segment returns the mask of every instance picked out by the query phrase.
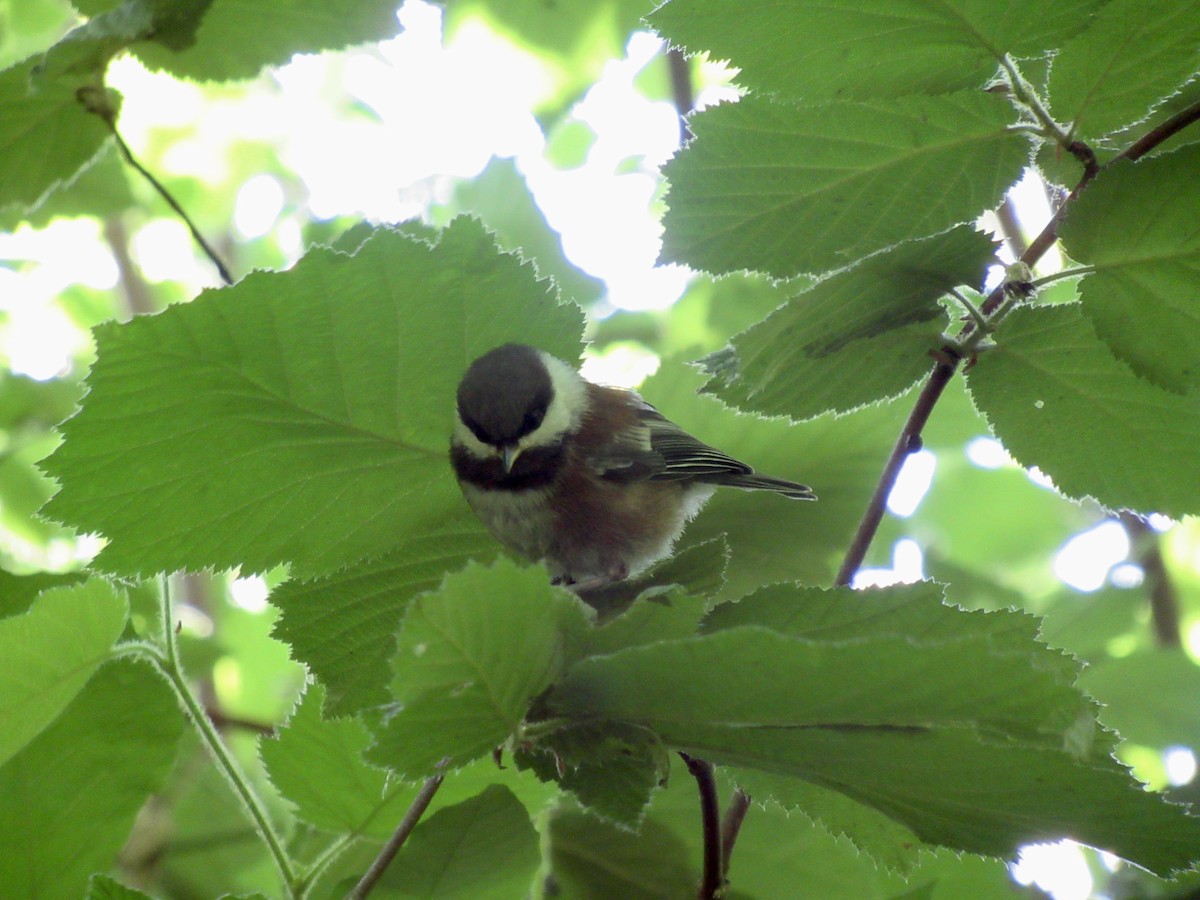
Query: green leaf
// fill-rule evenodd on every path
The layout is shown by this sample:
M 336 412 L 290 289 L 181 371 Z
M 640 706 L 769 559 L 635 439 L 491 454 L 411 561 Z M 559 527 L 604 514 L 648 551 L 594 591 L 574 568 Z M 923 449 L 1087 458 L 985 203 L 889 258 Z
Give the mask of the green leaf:
M 263 12 L 252 0 L 191 0 L 182 8 L 170 2 L 163 2 L 158 17 L 166 17 L 168 29 L 157 34 L 156 41 L 137 44 L 133 50 L 150 69 L 164 69 L 179 77 L 204 81 L 254 78 L 264 67 L 286 64 L 296 54 L 341 49 L 351 45 L 388 39 L 399 33 L 395 0 L 361 0 L 352 4 L 332 5 L 321 0 L 295 0 L 271 7 L 269 27 L 246 27 Z
M 380 882 L 381 893 L 390 892 L 392 896 L 468 900 L 503 900 L 526 896 L 540 862 L 538 838 L 525 809 L 512 793 L 502 786 L 491 786 L 474 798 L 439 811 L 418 825 Z
M 1075 0 L 1050 7 L 1028 0 L 998 6 L 985 0 L 961 0 L 932 4 L 918 0 L 894 0 L 885 4 L 863 4 L 851 1 L 745 4 L 732 0 L 677 0 L 661 7 L 648 18 L 651 25 L 667 39 L 694 52 L 708 50 L 715 58 L 728 59 L 741 70 L 739 82 L 752 89 L 809 99 L 898 97 L 914 93 L 941 93 L 980 86 L 996 72 L 1001 55 L 1039 56 L 1086 27 L 1093 11 L 1103 5 L 1097 0 Z
M 372 741 L 365 724 L 354 718 L 322 719 L 320 711 L 325 691 L 321 684 L 312 684 L 276 738 L 260 741 L 260 755 L 275 786 L 295 806 L 298 817 L 318 828 L 333 832 L 350 832 L 384 839 L 391 834 L 416 797 L 418 786 L 389 779 L 386 772 L 364 762 L 363 752 Z M 555 792 L 530 776 L 519 773 L 513 768 L 500 768 L 488 757 L 459 771 L 447 775 L 429 809 L 455 804 L 498 782 L 514 793 L 531 812 L 537 812 Z
M 589 610 L 573 595 L 551 585 L 542 567 L 522 568 L 502 559 L 488 568 L 474 563 L 461 572 L 448 576 L 439 590 L 413 599 L 400 629 L 393 665 L 392 692 L 399 705 L 374 727 L 376 742 L 368 757 L 412 779 L 428 775 L 440 768 L 460 766 L 493 750 L 516 732 L 533 698 L 556 680 L 566 661 L 574 656 L 589 622 Z
M 1186 5 L 1172 5 L 1157 9 L 1151 15 L 1141 0 L 1113 0 L 1098 10 L 1089 29 L 1063 45 L 1051 66 L 1048 89 L 1053 112 L 1057 119 L 1071 121 L 1071 134 L 1086 139 L 1104 135 L 1141 120 L 1200 69 L 1200 19 Z
M 517 251 L 525 258 L 534 261 L 540 274 L 554 279 L 564 299 L 587 306 L 598 300 L 606 287 L 601 280 L 582 271 L 567 259 L 564 253 L 561 236 L 551 228 L 512 158 L 493 158 L 481 173 L 471 180 L 461 182 L 455 189 L 453 208 L 476 215 L 493 231 L 506 250 Z
M 787 812 L 789 820 L 798 819 L 810 824 L 812 830 L 841 838 L 866 857 L 862 862 L 870 862 L 886 871 L 908 875 L 919 865 L 922 853 L 934 849 L 926 844 L 908 827 L 878 809 L 847 796 L 834 786 L 826 787 L 797 778 L 744 767 L 724 769 L 732 781 L 755 798 Z
M 384 819 L 384 827 L 393 828 L 408 807 L 403 796 L 394 804 L 386 797 L 387 773 L 364 762 L 361 755 L 371 741 L 367 727 L 355 719 L 322 720 L 320 710 L 325 691 L 320 684 L 310 686 L 289 719 L 278 731 L 277 737 L 259 742 L 260 755 L 273 783 L 285 797 L 295 805 L 298 816 L 316 827 L 335 832 L 364 830 L 376 816 Z
M 535 742 L 528 735 L 514 753 L 514 760 L 518 768 L 532 771 L 544 782 L 556 784 L 571 792 L 584 808 L 593 813 L 634 830 L 638 829 L 653 790 L 664 782 L 670 767 L 667 751 L 654 733 L 648 729 L 626 723 L 585 723 L 559 728 Z
M 589 631 L 585 636 L 581 652 L 583 656 L 605 655 L 630 646 L 635 646 L 694 635 L 712 601 L 677 588 L 648 591 L 619 616 Z
M 127 887 L 104 875 L 97 874 L 92 876 L 88 884 L 84 900 L 154 900 L 149 895 L 137 890 Z
M 1200 667 L 1180 650 L 1156 649 L 1120 658 L 1099 659 L 1085 671 L 1080 681 L 1081 687 L 1102 703 L 1101 719 L 1128 740 L 1138 744 L 1159 748 L 1177 745 L 1193 747 L 1200 746 L 1200 725 L 1192 708 L 1195 697 L 1200 696 Z
M 346 715 L 388 702 L 389 659 L 395 648 L 395 632 L 412 596 L 439 586 L 446 572 L 457 570 L 472 559 L 487 561 L 498 555 L 498 545 L 476 520 L 464 518 L 456 525 L 407 538 L 388 554 L 312 581 L 288 581 L 271 594 L 271 602 L 282 612 L 272 634 L 291 645 L 293 656 L 304 663 L 327 686 L 326 709 L 333 715 Z
M 994 649 L 1016 653 L 1037 653 L 1042 667 L 1057 669 L 1068 683 L 1078 675 L 1081 665 L 1065 656 L 1042 652 L 1037 642 L 1040 620 L 1016 610 L 989 612 L 965 610 L 943 602 L 943 586 L 930 582 L 917 583 L 859 590 L 842 587 L 827 589 L 786 584 L 767 586 L 746 597 L 714 608 L 701 625 L 701 632 L 710 633 L 745 625 L 761 625 L 789 636 L 822 641 L 843 641 L 870 636 L 893 635 L 921 641 L 949 640 L 987 635 Z
M 31 82 L 33 59 L 27 59 L 0 73 L 0 209 L 11 206 L 33 207 L 53 189 L 70 180 L 98 153 L 109 132 L 101 119 L 88 113 L 76 98 L 75 85 L 57 80 L 41 79 L 35 90 Z
M 902 822 L 928 843 L 989 856 L 1010 857 L 1023 844 L 1066 837 L 1116 854 L 1161 875 L 1186 868 L 1195 860 L 1200 842 L 1200 820 L 1140 787 L 1123 767 L 1110 760 L 1086 763 L 1055 749 L 983 740 L 973 730 L 957 728 L 899 731 L 775 728 L 767 729 L 698 723 L 677 728 L 663 739 L 711 761 L 788 775 L 837 790 Z
M 49 728 L 0 768 L 0 793 L 8 810 L 19 810 L 21 814 L 0 816 L 0 882 L 9 896 L 54 900 L 81 897 L 91 873 L 110 869 L 140 809 L 151 794 L 160 789 L 170 768 L 185 721 L 167 684 L 146 665 L 124 661 L 104 666 Z
M 52 588 L 72 586 L 84 580 L 86 575 L 80 572 L 60 574 L 38 573 L 27 575 L 15 575 L 0 569 L 0 620 L 27 612 L 39 594 Z
M 1140 375 L 1161 386 L 1181 393 L 1200 387 L 1200 235 L 1194 227 L 1194 211 L 1200 204 L 1200 188 L 1194 175 L 1200 166 L 1200 147 L 1192 146 L 1167 155 L 1110 169 L 1082 194 L 1060 232 L 1072 256 L 1098 270 L 1084 278 L 1080 287 L 1083 310 L 1114 354 Z
M 436 247 L 381 229 L 353 257 L 317 247 L 288 272 L 252 274 L 234 286 L 152 316 L 97 328 L 98 357 L 81 412 L 62 426 L 65 442 L 43 465 L 63 486 L 45 509 L 49 515 L 110 538 L 95 564 L 103 569 L 128 573 L 241 566 L 259 572 L 288 560 L 299 577 L 327 574 L 357 560 L 377 556 L 418 535 L 457 530 L 470 516 L 446 462 L 456 383 L 471 359 L 507 340 L 522 339 L 567 360 L 579 356 L 580 311 L 554 302 L 553 290 L 515 257 L 498 253 L 491 237 L 474 221 L 460 218 L 444 230 Z
M 966 376 L 973 397 L 1002 443 L 1022 465 L 1039 467 L 1066 494 L 1076 498 L 1091 496 L 1109 508 L 1125 508 L 1181 516 L 1200 511 L 1200 457 L 1194 450 L 1200 443 L 1200 409 L 1193 398 L 1181 397 L 1144 382 L 1116 359 L 1098 339 L 1076 303 L 1046 308 L 1018 309 L 999 327 L 997 348 L 988 352 Z
M 689 626 L 685 621 L 696 608 L 696 621 L 706 605 L 702 598 L 716 594 L 724 585 L 724 573 L 729 560 L 729 549 L 722 535 L 692 545 L 676 552 L 635 576 L 594 591 L 587 592 L 583 599 L 598 612 L 598 622 L 607 623 L 618 617 L 626 623 L 615 629 L 604 629 L 610 636 L 630 628 L 641 632 L 647 625 L 651 630 L 684 628 L 688 634 L 694 632 L 695 620 Z M 666 616 L 660 620 L 658 613 L 649 612 L 631 619 L 630 614 L 647 606 L 656 607 Z M 681 592 L 671 588 L 682 588 L 699 598 L 695 601 L 681 597 Z M 635 618 L 640 624 L 631 625 Z M 600 631 L 589 636 L 589 641 Z
M 1014 113 L 1002 98 L 982 93 L 960 93 L 937 97 L 913 96 L 884 101 L 798 106 L 753 97 L 707 110 L 690 120 L 696 139 L 664 169 L 670 184 L 662 258 L 719 274 L 748 267 L 785 278 L 798 272 L 834 269 L 902 240 L 932 234 L 971 219 L 996 203 L 1019 176 L 1029 154 L 1028 140 L 1010 129 Z
M 648 724 L 674 745 L 674 732 L 702 722 L 706 727 L 805 730 L 924 731 L 935 727 L 975 724 L 1009 738 L 1091 755 L 1092 745 L 1077 736 L 1090 728 L 1090 704 L 1071 687 L 1073 678 L 1063 670 L 1062 656 L 1037 643 L 1019 649 L 1011 639 L 996 640 L 991 633 L 997 626 L 977 621 L 973 628 L 961 627 L 955 636 L 924 640 L 920 628 L 875 635 L 860 623 L 856 639 L 833 642 L 797 639 L 757 625 L 737 626 L 702 636 L 631 648 L 608 656 L 587 658 L 575 665 L 548 699 L 552 709 L 573 717 L 606 717 Z M 940 673 L 959 672 L 953 691 L 947 691 Z M 926 610 L 921 622 L 941 619 L 941 610 Z
M 68 704 L 73 700 L 103 662 L 126 624 L 127 600 L 104 581 L 92 580 L 77 586 L 51 588 L 39 596 L 27 612 L 0 621 L 0 764 L 11 757 L 53 722 Z
M 705 378 L 674 360 L 665 360 L 657 373 L 643 385 L 642 394 L 674 422 L 703 441 L 747 462 L 759 472 L 811 484 L 820 499 L 815 503 L 791 501 L 772 494 L 720 489 L 684 533 L 686 541 L 701 541 L 724 536 L 731 550 L 722 597 L 731 598 L 747 594 L 765 583 L 787 580 L 821 583 L 831 581 L 868 501 L 882 463 L 893 445 L 911 405 L 902 401 L 868 407 L 845 416 L 827 415 L 796 425 L 732 413 L 714 398 L 695 395 Z
M 620 897 L 630 900 L 658 900 L 665 897 L 689 897 L 695 894 L 698 877 L 689 867 L 687 847 L 671 829 L 652 821 L 645 823 L 637 835 L 597 817 L 561 806 L 551 813 L 545 831 L 545 852 L 550 878 L 562 896 L 587 900 L 603 900 Z
M 937 298 L 959 284 L 981 285 L 987 264 L 995 256 L 992 240 L 965 225 L 931 238 L 901 244 L 830 275 L 794 297 L 761 322 L 733 338 L 732 355 L 719 353 L 707 367 L 715 376 L 704 388 L 739 409 L 805 420 L 828 411 L 846 412 L 876 400 L 902 393 L 931 368 L 928 352 L 939 344 L 945 317 Z

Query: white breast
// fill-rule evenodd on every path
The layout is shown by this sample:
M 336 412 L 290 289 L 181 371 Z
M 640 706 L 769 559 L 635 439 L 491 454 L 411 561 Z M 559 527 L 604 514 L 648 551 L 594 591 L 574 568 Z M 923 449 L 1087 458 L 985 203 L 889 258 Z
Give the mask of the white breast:
M 550 551 L 548 537 L 552 532 L 552 514 L 547 504 L 550 488 L 518 491 L 484 490 L 465 482 L 459 482 L 465 497 L 474 512 L 500 542 L 518 554 L 530 560 L 542 560 Z M 551 572 L 556 576 L 563 573 Z

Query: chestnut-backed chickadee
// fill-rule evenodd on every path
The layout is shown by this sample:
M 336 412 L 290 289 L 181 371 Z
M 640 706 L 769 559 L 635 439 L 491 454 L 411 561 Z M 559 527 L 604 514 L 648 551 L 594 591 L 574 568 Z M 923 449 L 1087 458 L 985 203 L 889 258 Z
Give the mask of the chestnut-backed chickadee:
M 556 581 L 590 589 L 620 580 L 668 554 L 687 521 L 696 515 L 718 485 L 776 492 L 793 499 L 816 499 L 808 486 L 755 474 L 751 467 L 695 439 L 631 391 L 590 383 L 565 362 L 530 346 L 506 343 L 472 362 L 457 390 L 457 418 L 451 445 L 451 460 L 461 488 L 472 509 L 502 544 L 528 559 L 545 563 Z

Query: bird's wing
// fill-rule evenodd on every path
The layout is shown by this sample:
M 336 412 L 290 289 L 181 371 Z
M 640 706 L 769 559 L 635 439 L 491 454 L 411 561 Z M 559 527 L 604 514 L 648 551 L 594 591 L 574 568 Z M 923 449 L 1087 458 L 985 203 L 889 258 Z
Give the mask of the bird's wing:
M 719 480 L 723 476 L 752 474 L 751 467 L 700 441 L 660 414 L 654 407 L 638 398 L 638 425 L 625 431 L 619 440 L 614 440 L 589 458 L 590 466 L 603 477 L 619 481 L 663 480 Z

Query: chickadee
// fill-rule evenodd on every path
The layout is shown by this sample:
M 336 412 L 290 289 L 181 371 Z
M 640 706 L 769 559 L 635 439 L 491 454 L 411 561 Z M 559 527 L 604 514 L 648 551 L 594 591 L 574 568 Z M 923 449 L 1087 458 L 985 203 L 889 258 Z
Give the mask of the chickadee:
M 468 504 L 501 543 L 527 559 L 544 561 L 557 583 L 575 584 L 577 591 L 596 588 L 623 579 L 667 555 L 688 520 L 696 515 L 718 485 L 776 492 L 793 499 L 816 499 L 809 486 L 756 474 L 749 466 L 701 442 L 671 422 L 632 391 L 589 383 L 571 365 L 527 345 L 507 344 L 490 351 L 470 364 L 457 389 L 457 418 L 451 444 L 451 462 Z

